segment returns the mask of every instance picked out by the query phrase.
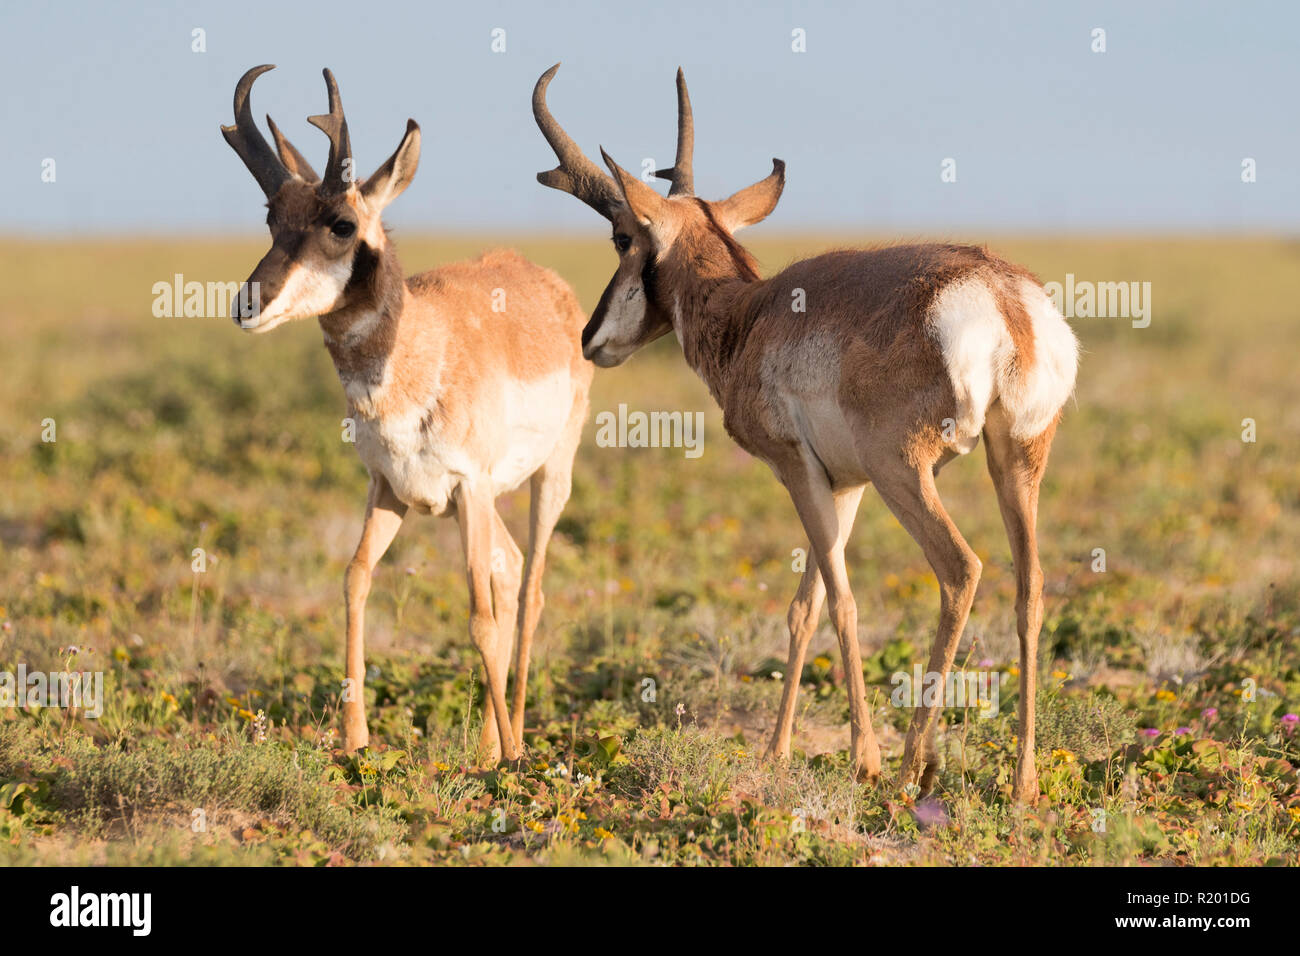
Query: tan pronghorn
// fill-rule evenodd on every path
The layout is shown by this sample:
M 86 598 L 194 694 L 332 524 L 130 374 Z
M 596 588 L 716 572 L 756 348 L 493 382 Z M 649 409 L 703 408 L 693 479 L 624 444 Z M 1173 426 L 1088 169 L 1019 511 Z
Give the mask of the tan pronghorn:
M 572 463 L 587 411 L 592 367 L 581 355 L 579 337 L 584 318 L 573 292 L 559 277 L 509 251 L 490 251 L 475 261 L 450 265 L 406 279 L 381 221 L 382 211 L 412 182 L 420 155 L 420 129 L 412 120 L 396 152 L 365 182 L 355 180 L 347 127 L 334 77 L 325 69 L 330 113 L 309 119 L 330 137 L 328 165 L 321 178 L 271 122 L 279 156 L 256 128 L 248 100 L 253 81 L 272 66 L 259 66 L 243 75 L 234 94 L 235 125 L 221 130 L 267 195 L 272 246 L 246 282 L 233 317 L 246 330 L 262 333 L 293 319 L 317 316 L 346 395 L 358 453 L 371 474 L 363 533 L 345 576 L 347 626 L 343 745 L 351 751 L 368 743 L 364 698 L 363 619 L 373 569 L 391 543 L 407 510 L 458 518 L 470 591 L 470 634 L 483 659 L 488 690 L 481 748 L 489 759 L 520 756 L 530 646 L 543 602 L 540 586 L 547 544 L 570 492 Z M 532 492 L 527 562 L 495 510 L 495 498 L 527 481 Z M 516 618 L 519 629 L 513 700 L 507 708 L 506 689 Z
M 767 755 L 788 758 L 797 694 L 806 651 L 827 594 L 846 672 L 851 714 L 851 758 L 859 779 L 877 779 L 881 760 L 867 707 L 857 634 L 857 613 L 845 566 L 844 549 L 865 485 L 870 482 L 922 549 L 940 581 L 941 612 L 928 670 L 947 679 L 976 589 L 982 565 L 948 516 L 934 486 L 938 468 L 985 437 L 987 458 L 1015 561 L 1021 678 L 1016 799 L 1032 802 L 1038 794 L 1034 754 L 1034 700 L 1042 582 L 1035 531 L 1039 486 L 1061 409 L 1074 389 L 1078 342 L 1034 276 L 978 247 L 929 244 L 826 253 L 794 264 L 769 279 L 759 278 L 753 258 L 732 238 L 735 230 L 761 221 L 774 209 L 784 185 L 784 164 L 776 159 L 770 176 L 722 201 L 706 202 L 692 195 L 693 121 L 684 79 L 678 71 L 679 128 L 676 164 L 656 174 L 673 182 L 667 199 L 602 154 L 612 178 L 584 156 L 546 108 L 546 90 L 559 64 L 541 76 L 533 94 L 534 118 L 561 162 L 538 181 L 577 196 L 611 221 L 619 266 L 583 332 L 583 353 L 601 367 L 614 366 L 667 331 L 675 332 L 685 357 L 722 407 L 726 429 L 740 446 L 769 464 L 793 499 L 817 562 L 805 572 L 789 612 L 790 646 L 778 719 Z M 935 737 L 940 707 L 923 705 L 915 710 L 902 757 L 901 781 L 929 791 L 939 764 Z

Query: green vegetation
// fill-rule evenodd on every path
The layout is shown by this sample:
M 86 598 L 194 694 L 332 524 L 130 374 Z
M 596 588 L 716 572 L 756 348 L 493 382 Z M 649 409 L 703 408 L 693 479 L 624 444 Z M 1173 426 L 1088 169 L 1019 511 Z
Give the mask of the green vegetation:
M 264 250 L 260 241 L 2 242 L 0 411 L 0 669 L 103 671 L 106 707 L 98 720 L 59 709 L 0 708 L 0 863 L 589 863 L 714 864 L 1297 863 L 1300 843 L 1300 667 L 1300 378 L 1295 375 L 1300 244 L 1278 240 L 995 240 L 993 247 L 1048 279 L 1152 282 L 1151 327 L 1135 330 L 1126 319 L 1074 319 L 1085 350 L 1077 396 L 1056 439 L 1039 515 L 1047 587 L 1039 734 L 1040 805 L 1026 812 L 1009 804 L 1015 748 L 1015 680 L 1005 681 L 995 717 L 947 710 L 937 798 L 917 804 L 891 787 L 859 788 L 847 779 L 844 677 L 828 625 L 813 639 L 790 766 L 759 761 L 779 698 L 794 550 L 805 546 L 791 503 L 768 471 L 729 442 L 713 404 L 668 337 L 621 369 L 597 372 L 592 409 L 705 411 L 704 450 L 598 448 L 589 424 L 570 502 L 549 555 L 546 604 L 529 695 L 526 765 L 512 769 L 477 766 L 478 683 L 455 525 L 412 517 L 380 567 L 369 602 L 367 695 L 373 748 L 349 757 L 332 746 L 342 667 L 342 573 L 361 527 L 365 471 L 341 435 L 344 398 L 314 322 L 249 337 L 223 319 L 153 317 L 154 282 L 242 280 Z M 938 609 L 937 587 L 918 547 L 869 492 L 848 551 L 887 774 L 897 768 L 908 712 L 889 705 L 889 674 L 926 658 Z M 1010 672 L 1015 664 L 1014 575 L 981 449 L 943 470 L 939 489 L 985 569 L 959 662 Z M 590 309 L 614 266 L 606 241 L 535 240 L 514 244 L 571 281 Z M 491 243 L 397 238 L 408 272 L 472 254 Z M 830 241 L 753 241 L 768 272 Z M 527 493 L 501 500 L 502 515 L 523 539 Z M 207 553 L 207 571 L 191 571 L 194 548 Z M 54 419 L 58 441 L 42 442 L 43 420 Z

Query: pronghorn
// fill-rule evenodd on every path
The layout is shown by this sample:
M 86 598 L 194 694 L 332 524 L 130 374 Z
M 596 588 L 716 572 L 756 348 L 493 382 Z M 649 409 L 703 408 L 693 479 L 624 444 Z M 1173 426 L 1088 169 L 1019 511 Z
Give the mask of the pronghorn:
M 381 220 L 382 211 L 410 184 L 418 165 L 421 135 L 413 120 L 394 154 L 365 182 L 356 182 L 347 127 L 334 77 L 324 70 L 330 112 L 308 120 L 328 135 L 330 146 L 325 176 L 319 177 L 268 117 L 279 157 L 258 130 L 248 100 L 253 81 L 272 67 L 263 65 L 245 72 L 234 91 L 235 124 L 221 131 L 267 195 L 272 246 L 244 285 L 232 316 L 243 329 L 261 333 L 294 319 L 317 316 L 354 419 L 356 448 L 371 477 L 362 535 L 346 573 L 346 689 L 343 699 L 344 748 L 352 751 L 369 743 L 364 704 L 363 614 L 374 568 L 393 540 L 407 510 L 456 516 L 460 529 L 470 593 L 470 637 L 482 656 L 487 684 L 481 751 L 491 760 L 520 756 L 529 653 L 542 605 L 541 579 L 546 548 L 570 491 L 572 464 L 587 411 L 592 367 L 581 355 L 579 336 L 584 317 L 573 291 L 556 275 L 502 249 L 406 279 Z M 495 498 L 530 480 L 530 529 L 526 562 L 495 509 Z M 513 699 L 507 708 L 506 689 L 516 617 L 519 629 Z
M 1042 582 L 1035 533 L 1039 487 L 1061 410 L 1074 388 L 1077 340 L 1037 280 L 1025 270 L 972 246 L 928 244 L 826 253 L 794 264 L 769 279 L 759 278 L 754 258 L 732 238 L 735 230 L 762 221 L 775 207 L 784 186 L 784 163 L 775 159 L 771 175 L 721 201 L 707 202 L 693 196 L 693 118 L 683 75 L 678 71 L 678 142 L 675 166 L 655 173 L 672 184 L 666 199 L 601 152 L 612 178 L 585 156 L 546 108 L 546 91 L 558 64 L 540 77 L 533 94 L 534 119 L 559 159 L 559 168 L 538 174 L 540 183 L 572 193 L 611 221 L 619 265 L 582 335 L 584 355 L 602 367 L 614 366 L 670 330 L 724 412 L 725 428 L 740 446 L 766 463 L 790 493 L 816 559 L 805 572 L 789 611 L 790 644 L 782 698 L 767 757 L 789 758 L 795 703 L 806 651 L 827 595 L 847 677 L 851 719 L 850 756 L 858 779 L 877 780 L 881 761 L 868 710 L 857 633 L 857 613 L 845 567 L 844 550 L 865 485 L 870 482 L 922 549 L 940 581 L 941 612 L 928 670 L 946 681 L 973 599 L 982 566 L 945 511 L 934 484 L 939 467 L 974 448 L 981 434 L 1016 566 L 1021 679 L 1015 800 L 1034 801 L 1038 794 L 1034 754 L 1034 703 Z M 938 705 L 917 707 L 905 743 L 900 782 L 930 791 L 937 768 Z

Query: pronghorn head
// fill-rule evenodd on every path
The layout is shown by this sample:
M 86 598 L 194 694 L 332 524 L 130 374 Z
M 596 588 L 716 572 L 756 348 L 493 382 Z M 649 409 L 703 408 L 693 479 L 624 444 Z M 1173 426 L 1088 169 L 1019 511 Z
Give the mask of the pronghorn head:
M 278 151 L 273 151 L 252 118 L 249 96 L 254 79 L 275 67 L 265 64 L 245 72 L 234 93 L 235 126 L 222 126 L 223 136 L 242 159 L 266 195 L 272 246 L 246 281 L 231 316 L 242 329 L 262 333 L 293 319 L 327 315 L 372 294 L 368 278 L 374 274 L 387 243 L 381 218 L 384 208 L 410 184 L 418 164 L 421 140 L 419 126 L 411 119 L 396 151 L 372 176 L 360 183 L 355 177 L 349 136 L 336 82 L 329 69 L 324 70 L 330 113 L 308 119 L 329 137 L 330 147 L 325 176 L 318 176 L 304 157 L 267 117 Z
M 601 149 L 611 177 L 585 156 L 550 113 L 546 103 L 546 89 L 558 69 L 558 63 L 539 78 L 532 97 L 535 120 L 560 161 L 558 168 L 537 174 L 540 183 L 573 194 L 610 221 L 619 264 L 582 334 L 583 355 L 601 367 L 615 366 L 674 327 L 675 295 L 663 280 L 666 265 L 684 262 L 697 278 L 757 277 L 752 260 L 731 236 L 738 229 L 761 221 L 774 209 L 784 185 L 784 162 L 775 159 L 771 175 L 726 199 L 710 203 L 693 196 L 693 117 L 684 75 L 678 69 L 678 139 L 675 165 L 654 174 L 673 183 L 666 198 L 619 166 Z

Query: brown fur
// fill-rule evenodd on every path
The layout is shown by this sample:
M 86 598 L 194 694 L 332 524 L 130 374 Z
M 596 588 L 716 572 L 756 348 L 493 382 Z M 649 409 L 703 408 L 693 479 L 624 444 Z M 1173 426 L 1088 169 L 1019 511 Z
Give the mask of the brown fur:
M 956 394 L 929 316 L 939 294 L 955 284 L 975 277 L 991 291 L 1010 336 L 1020 375 L 1035 364 L 1034 331 L 1019 289 L 1031 274 L 973 245 L 921 244 L 831 252 L 795 263 L 769 279 L 759 279 L 752 259 L 730 235 L 711 205 L 692 198 L 662 198 L 607 159 L 627 203 L 613 217 L 616 232 L 630 229 L 632 240 L 621 258 L 619 276 L 629 276 L 653 263 L 655 281 L 638 342 L 618 344 L 623 353 L 663 333 L 665 322 L 674 326 L 686 357 L 722 407 L 726 430 L 741 446 L 767 462 L 791 494 L 815 556 L 790 608 L 791 646 L 781 707 L 768 754 L 787 757 L 803 659 L 824 600 L 828 597 L 849 684 L 852 763 L 861 779 L 876 779 L 881 765 L 862 684 L 856 609 L 844 564 L 844 547 L 863 488 L 870 482 L 925 553 L 939 580 L 941 615 L 928 670 L 944 676 L 951 668 L 979 578 L 981 564 L 944 509 L 933 481 L 939 468 L 958 453 L 943 435 L 943 421 L 958 415 Z M 1035 541 L 1037 490 L 1054 426 L 1026 443 L 1012 439 L 1009 420 L 995 400 L 983 430 L 1018 573 L 1017 609 L 1023 674 L 1034 673 L 1041 614 L 1041 580 Z M 931 788 L 939 762 L 935 742 L 940 708 L 922 706 L 914 714 L 903 757 L 903 782 Z M 1033 676 L 1022 676 L 1021 741 L 1014 796 L 1031 801 L 1038 797 L 1033 747 Z M 763 218 L 780 193 L 771 188 L 745 197 L 744 221 Z M 586 343 L 603 317 L 599 308 L 583 334 Z M 796 290 L 805 297 L 806 312 L 792 311 Z
M 421 133 L 412 120 L 397 150 L 363 185 L 344 180 L 337 167 L 349 150 L 337 90 L 327 70 L 332 113 L 322 121 L 331 133 L 331 157 L 324 181 L 316 181 L 306 161 L 278 131 L 279 168 L 256 145 L 260 137 L 247 113 L 247 86 L 262 68 L 247 73 L 236 95 L 237 128 L 226 135 L 267 191 L 272 246 L 248 279 L 264 291 L 257 316 L 235 316 L 238 325 L 262 332 L 291 320 L 316 315 L 348 399 L 359 453 L 371 474 L 363 533 L 345 576 L 347 620 L 343 745 L 352 751 L 369 742 L 364 706 L 364 613 L 374 567 L 392 542 L 408 509 L 455 514 L 460 525 L 470 597 L 469 634 L 483 661 L 487 692 L 480 746 L 485 757 L 517 759 L 522 751 L 524 705 L 531 643 L 542 605 L 541 579 L 547 545 L 570 492 L 572 463 L 585 421 L 592 367 L 581 355 L 583 315 L 575 294 L 558 276 L 508 250 L 491 250 L 472 262 L 455 263 L 406 279 L 382 222 L 382 210 L 409 185 L 418 163 Z M 530 484 L 531 507 L 527 556 L 520 550 L 494 508 L 496 495 L 525 480 Z M 516 626 L 518 633 L 513 706 L 507 705 L 506 688 Z M 494 299 L 503 293 L 505 310 L 494 310 Z
M 1001 406 L 1009 377 L 1023 376 L 1036 366 L 1035 330 L 1022 295 L 1029 273 L 974 246 L 924 244 L 828 253 L 793 265 L 766 281 L 730 233 L 770 215 L 784 188 L 784 163 L 774 159 L 772 175 L 719 202 L 707 203 L 692 197 L 694 126 L 683 75 L 678 71 L 679 127 L 676 165 L 657 174 L 674 182 L 666 199 L 601 152 L 612 180 L 586 158 L 550 114 L 544 95 L 558 65 L 541 76 L 534 90 L 533 114 L 562 165 L 537 177 L 543 184 L 571 192 L 611 221 L 620 257 L 618 269 L 583 333 L 584 354 L 601 366 L 615 365 L 672 327 L 687 358 L 723 409 L 726 429 L 742 447 L 766 461 L 789 492 L 809 539 L 812 557 L 788 613 L 790 648 L 780 709 L 768 756 L 787 758 L 805 652 L 827 597 L 841 650 L 850 706 L 850 760 L 859 779 L 877 779 L 881 760 L 867 708 L 857 636 L 857 613 L 844 562 L 844 549 L 865 484 L 873 483 L 883 500 L 922 548 L 938 579 L 942 609 L 928 669 L 943 681 L 951 667 L 980 574 L 980 562 L 944 510 L 933 481 L 939 468 L 979 436 L 945 436 L 944 421 L 965 413 L 967 426 L 980 420 L 1018 575 L 1017 614 L 1021 651 L 1020 743 L 1014 799 L 1037 799 L 1033 704 L 1042 597 L 1035 534 L 1038 486 L 1056 422 L 1026 441 L 1013 436 L 1040 427 L 1042 407 L 1015 419 Z M 987 346 L 996 395 L 979 376 L 963 382 L 960 401 L 943 350 L 952 344 L 952 323 L 967 317 L 940 315 L 941 328 L 931 328 L 932 307 L 940 293 L 970 278 L 991 294 L 1011 341 L 1010 359 L 1000 344 Z M 935 738 L 940 708 L 922 705 L 914 713 L 903 756 L 902 782 L 925 791 L 932 786 L 938 763 Z M 958 365 L 979 356 L 984 329 L 974 326 L 975 338 L 952 345 Z M 1058 379 L 1022 383 L 1065 387 L 1073 369 L 1073 354 L 1062 357 Z M 806 296 L 806 312 L 793 312 L 794 294 Z M 1051 391 L 1033 396 L 1041 401 L 1057 398 Z

